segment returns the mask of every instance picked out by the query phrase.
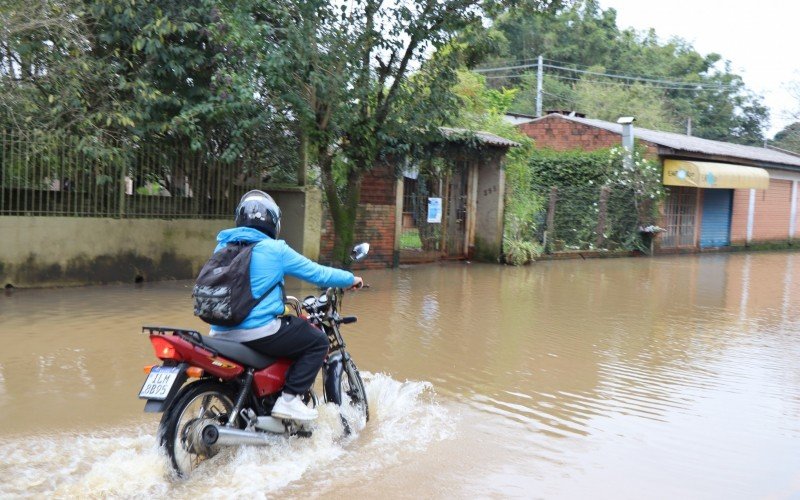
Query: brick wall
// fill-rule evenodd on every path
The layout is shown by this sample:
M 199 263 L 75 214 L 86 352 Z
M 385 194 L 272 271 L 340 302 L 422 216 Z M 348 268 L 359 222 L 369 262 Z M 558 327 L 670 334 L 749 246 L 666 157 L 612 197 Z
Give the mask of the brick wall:
M 756 190 L 754 219 L 752 237 L 752 242 L 781 241 L 788 241 L 790 218 L 792 181 L 782 180 L 771 179 L 768 190 Z M 731 227 L 731 244 L 744 244 L 746 241 L 747 223 L 750 189 L 738 189 L 734 191 L 733 209 Z
M 360 200 L 362 204 L 389 205 L 395 206 L 395 187 L 396 179 L 392 171 L 387 167 L 380 167 L 366 173 L 362 180 Z
M 800 200 L 798 200 L 797 203 L 797 208 L 798 216 L 796 216 L 795 226 L 794 237 L 795 240 L 800 239 Z M 798 185 L 798 194 L 800 198 L 800 185 Z
M 747 221 L 749 206 L 749 189 L 735 189 L 733 195 L 732 213 L 731 222 L 731 244 L 736 245 L 742 245 L 746 243 Z
M 756 190 L 753 236 L 753 241 L 788 240 L 789 231 L 791 196 L 791 181 L 783 180 L 770 180 L 769 190 Z
M 357 211 L 355 237 L 355 243 L 366 242 L 370 243 L 370 253 L 366 260 L 352 267 L 355 269 L 392 267 L 394 260 L 395 211 L 395 194 L 396 180 L 392 171 L 388 168 L 377 168 L 365 174 L 362 180 L 360 204 Z M 324 207 L 321 240 L 320 261 L 324 263 L 332 262 L 334 235 L 332 220 L 328 210 Z
M 621 135 L 599 128 L 571 121 L 557 114 L 552 114 L 536 121 L 519 125 L 519 130 L 533 139 L 537 148 L 547 148 L 559 151 L 577 150 L 592 151 L 621 145 Z M 657 147 L 652 144 L 640 141 L 647 149 L 648 153 L 654 156 L 657 155 Z M 636 132 L 634 126 L 634 137 Z

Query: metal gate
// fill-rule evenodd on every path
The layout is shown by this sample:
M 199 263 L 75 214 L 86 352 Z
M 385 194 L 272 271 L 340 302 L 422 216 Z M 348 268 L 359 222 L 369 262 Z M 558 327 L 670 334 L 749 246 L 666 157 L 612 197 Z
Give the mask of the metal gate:
M 672 248 L 690 246 L 694 246 L 697 202 L 697 189 L 684 187 L 670 187 L 669 195 L 665 201 L 664 210 L 664 216 L 666 231 L 662 236 L 662 248 Z
M 465 163 L 459 162 L 458 167 L 449 176 L 447 186 L 446 217 L 443 222 L 446 226 L 445 232 L 446 238 L 444 249 L 445 255 L 449 257 L 461 257 L 467 254 L 465 243 L 468 213 L 467 208 L 467 193 L 469 169 Z
M 732 203 L 732 196 L 733 190 L 725 189 L 708 189 L 703 191 L 703 208 L 701 225 L 700 244 L 700 248 L 729 246 L 730 242 L 730 234 Z
M 474 207 L 470 209 L 471 196 L 469 191 L 475 188 L 469 180 L 474 174 L 471 162 L 460 160 L 454 163 L 453 167 L 435 175 L 420 173 L 415 178 L 405 177 L 403 187 L 403 201 L 400 238 L 400 262 L 412 262 L 420 260 L 434 260 L 440 258 L 461 258 L 468 255 L 471 235 L 470 228 L 475 224 L 469 219 L 474 212 Z M 441 222 L 429 223 L 427 219 L 430 198 L 440 198 L 442 213 Z

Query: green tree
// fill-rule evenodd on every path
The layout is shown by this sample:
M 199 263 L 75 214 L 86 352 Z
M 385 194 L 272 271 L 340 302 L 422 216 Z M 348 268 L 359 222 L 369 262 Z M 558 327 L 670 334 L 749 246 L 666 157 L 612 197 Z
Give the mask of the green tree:
M 524 15 L 515 10 L 497 17 L 494 28 L 503 34 L 506 50 L 501 57 L 486 62 L 486 66 L 493 67 L 533 63 L 538 55 L 543 54 L 547 64 L 565 69 L 546 68 L 544 83 L 544 109 L 572 109 L 596 117 L 593 110 L 604 109 L 594 104 L 594 100 L 607 102 L 611 96 L 627 96 L 634 101 L 642 101 L 647 93 L 657 109 L 656 117 L 648 116 L 648 121 L 670 130 L 683 130 L 691 118 L 693 136 L 750 144 L 762 143 L 768 112 L 760 98 L 748 90 L 741 77 L 732 72 L 729 64 L 718 54 L 701 55 L 687 42 L 678 38 L 662 41 L 652 29 L 645 31 L 619 30 L 614 9 L 603 10 L 596 0 L 580 0 L 558 10 Z M 495 78 L 503 73 L 493 73 L 492 85 L 522 88 L 513 109 L 531 114 L 535 106 L 535 73 L 517 77 L 520 70 L 512 70 L 503 78 Z M 648 80 L 607 79 L 600 75 L 587 74 L 593 67 L 603 69 L 597 73 L 639 76 Z M 620 114 L 636 114 L 644 110 L 638 105 L 635 110 Z M 666 83 L 673 81 L 686 82 L 680 85 Z
M 794 122 L 776 134 L 772 143 L 775 146 L 795 153 L 800 154 L 800 122 Z
M 794 105 L 793 109 L 787 110 L 786 115 L 796 120 L 800 120 L 800 81 L 793 81 L 788 83 L 787 90 L 794 100 Z
M 665 96 L 663 91 L 640 83 L 635 83 L 628 86 L 621 86 L 611 82 L 600 82 L 583 79 L 574 86 L 576 107 L 590 117 L 615 122 L 621 116 L 631 115 L 636 117 L 637 123 L 641 127 L 667 131 L 678 131 L 670 113 L 668 100 Z
M 458 101 L 451 90 L 456 78 L 456 69 L 465 59 L 476 56 L 470 45 L 459 43 L 458 33 L 481 33 L 485 3 L 475 0 L 454 0 L 396 3 L 368 0 L 346 4 L 337 4 L 316 0 L 262 4 L 260 9 L 270 28 L 265 39 L 264 85 L 278 92 L 298 121 L 304 144 L 318 167 L 335 231 L 334 257 L 343 263 L 353 239 L 361 182 L 364 173 L 378 164 L 408 153 L 412 145 L 428 141 L 457 109 Z
M 158 137 L 196 149 L 207 148 L 230 158 L 240 154 L 250 136 L 249 132 L 271 117 L 265 115 L 270 101 L 254 94 L 256 89 L 249 67 L 255 48 L 250 39 L 257 34 L 252 17 L 237 3 L 226 4 L 207 0 L 93 0 L 87 9 L 88 22 L 94 30 L 93 56 L 112 69 L 116 79 L 112 82 L 122 100 L 128 103 L 132 131 L 139 137 Z
M 5 124 L 24 129 L 47 128 L 65 128 L 76 134 L 101 138 L 111 122 L 118 124 L 127 121 L 108 83 L 113 74 L 107 67 L 91 57 L 87 49 L 93 42 L 83 15 L 82 4 L 77 1 L 62 1 L 48 0 L 34 3 L 15 0 L 0 7 L 0 100 L 4 113 L 0 118 Z M 101 117 L 96 111 L 102 108 L 105 112 Z
M 507 263 L 524 264 L 539 254 L 541 248 L 536 241 L 537 217 L 544 207 L 544 200 L 535 190 L 529 159 L 535 150 L 533 141 L 504 119 L 504 115 L 515 100 L 518 89 L 496 89 L 488 88 L 484 76 L 462 69 L 458 74 L 458 83 L 452 88 L 460 102 L 458 114 L 451 119 L 450 125 L 474 131 L 487 131 L 520 143 L 519 147 L 510 148 L 504 162 L 506 177 L 506 197 L 504 233 L 504 251 Z
M 296 139 L 291 130 L 291 120 L 273 100 L 271 92 L 261 92 L 253 67 L 261 61 L 263 23 L 254 14 L 250 2 L 219 3 L 206 0 L 46 0 L 29 4 L 17 0 L 0 8 L 0 101 L 6 111 L 0 119 L 20 130 L 56 130 L 80 137 L 83 151 L 93 154 L 134 153 L 136 143 L 149 143 L 165 149 L 193 150 L 200 160 L 249 160 L 250 174 L 285 182 L 297 161 Z M 210 176 L 190 177 L 194 193 L 204 193 L 207 186 L 198 184 Z M 174 172 L 163 172 L 164 180 L 175 176 Z

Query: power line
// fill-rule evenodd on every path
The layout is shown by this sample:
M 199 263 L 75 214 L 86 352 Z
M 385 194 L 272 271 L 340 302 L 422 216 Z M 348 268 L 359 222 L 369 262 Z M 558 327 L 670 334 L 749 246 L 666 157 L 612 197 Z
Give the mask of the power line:
M 588 69 L 596 66 L 589 65 L 557 60 L 552 59 L 544 58 L 544 61 L 569 67 L 580 68 L 584 68 Z M 636 74 L 637 77 L 660 79 L 668 79 L 673 78 L 668 75 L 666 75 Z M 613 74 L 621 74 L 625 72 L 624 70 L 618 70 L 611 68 L 603 68 Z
M 527 58 L 519 59 L 508 58 L 504 59 L 498 59 L 492 62 L 511 65 L 524 65 L 531 61 L 537 61 L 539 58 Z M 543 58 L 543 61 L 578 68 L 590 68 L 598 65 L 590 65 L 575 63 L 567 61 L 558 60 L 546 58 Z M 663 75 L 636 75 L 638 76 L 656 78 L 667 78 Z M 488 67 L 477 68 L 480 70 L 491 70 L 496 68 Z M 612 69 L 611 71 L 616 71 Z
M 544 78 L 554 78 L 564 80 L 579 82 L 583 82 L 602 85 L 611 85 L 625 87 L 630 86 L 630 83 L 596 80 L 590 80 L 583 78 L 568 77 L 563 75 L 547 74 Z M 647 84 L 648 88 L 682 91 L 690 91 L 694 92 L 705 91 L 712 91 L 723 90 L 719 87 L 681 87 Z M 528 76 L 534 78 L 533 73 L 527 73 L 523 74 L 519 74 L 499 76 L 484 76 L 488 80 L 495 79 L 520 78 Z
M 631 85 L 629 83 L 605 81 L 599 80 L 591 80 L 582 78 L 566 77 L 568 76 L 549 74 L 548 77 L 556 78 L 557 79 L 605 85 L 627 86 Z M 684 87 L 663 85 L 648 84 L 647 87 L 651 88 L 669 90 L 676 90 L 699 91 L 703 90 L 708 91 L 714 91 L 721 90 L 721 88 L 712 86 L 706 87 L 692 87 L 688 86 Z
M 514 59 L 515 58 L 497 59 L 491 62 L 493 63 L 498 64 L 523 64 L 529 61 L 538 61 L 538 57 L 533 58 L 532 58 Z M 483 69 L 491 69 L 491 67 L 486 68 L 480 68 Z M 558 61 L 550 61 L 553 62 L 560 62 Z M 544 58 L 543 60 L 549 60 Z
M 476 69 L 472 71 L 479 73 L 484 73 L 498 71 L 518 69 L 525 69 L 534 67 L 538 67 L 538 64 L 522 64 L 520 65 L 510 66 L 490 68 L 486 68 Z
M 561 99 L 568 102 L 572 104 L 579 104 L 578 100 L 572 97 L 560 94 L 556 94 L 544 91 L 543 90 L 543 94 L 560 99 Z
M 696 87 L 698 86 L 720 88 L 721 87 L 734 87 L 733 85 L 727 84 L 723 84 L 696 82 L 658 79 L 634 76 L 614 74 L 575 69 L 561 66 L 543 64 L 543 66 L 553 69 L 557 69 L 569 71 L 582 74 L 588 74 L 598 76 L 604 76 L 609 78 L 613 78 L 653 83 L 657 83 L 680 86 L 689 86 Z
M 526 73 L 522 74 L 505 75 L 501 76 L 488 76 L 484 77 L 488 80 L 489 79 L 494 79 L 515 78 L 520 78 L 528 76 L 535 78 L 535 75 L 532 73 Z
M 563 66 L 548 64 L 543 64 L 542 67 L 582 74 L 588 74 L 596 76 L 633 81 L 665 84 L 676 88 L 697 89 L 698 87 L 703 88 L 723 89 L 724 88 L 737 89 L 740 87 L 729 84 L 701 82 L 692 82 L 684 80 L 669 80 L 654 78 L 598 72 L 567 67 Z M 521 64 L 519 65 L 491 68 L 476 69 L 475 72 L 480 73 L 526 69 L 538 67 L 538 64 Z
M 544 66 L 553 68 L 560 64 L 562 69 L 580 72 L 579 68 L 590 68 L 594 66 L 546 58 L 542 60 L 556 65 Z M 612 73 L 596 73 L 599 75 L 623 78 L 647 78 L 660 80 L 669 79 L 670 77 L 662 75 L 639 74 L 631 76 L 622 74 L 613 70 L 605 69 Z M 537 58 L 510 59 L 501 59 L 498 61 L 507 61 L 515 65 L 510 67 L 535 67 L 537 64 L 528 64 L 529 61 L 537 61 Z M 732 87 L 737 87 L 731 84 L 722 84 L 706 82 L 692 82 L 685 80 L 667 80 L 673 82 L 689 84 L 710 85 L 720 85 Z M 490 68 L 480 68 L 473 71 L 481 73 L 505 69 L 507 68 Z
M 543 61 L 569 67 L 569 69 L 586 68 L 591 68 L 598 65 L 589 65 L 547 58 L 543 58 Z M 493 61 L 497 63 L 501 62 L 505 64 L 522 65 L 526 65 L 531 61 L 537 61 L 537 58 L 530 58 L 516 59 L 508 58 L 506 59 L 500 59 Z M 637 74 L 636 77 L 661 79 L 670 78 L 669 76 L 665 75 Z M 500 68 L 487 67 L 483 67 L 473 70 L 477 72 L 486 72 Z M 619 74 L 623 72 L 623 70 L 605 69 L 613 74 Z M 679 80 L 685 82 L 687 80 Z

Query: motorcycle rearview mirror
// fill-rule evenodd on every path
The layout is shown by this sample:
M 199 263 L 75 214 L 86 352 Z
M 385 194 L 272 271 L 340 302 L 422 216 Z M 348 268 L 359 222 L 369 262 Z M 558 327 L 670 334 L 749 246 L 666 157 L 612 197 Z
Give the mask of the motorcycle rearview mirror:
M 351 253 L 351 257 L 354 262 L 358 262 L 364 259 L 367 255 L 369 251 L 370 244 L 366 242 L 358 244 L 354 247 Z

